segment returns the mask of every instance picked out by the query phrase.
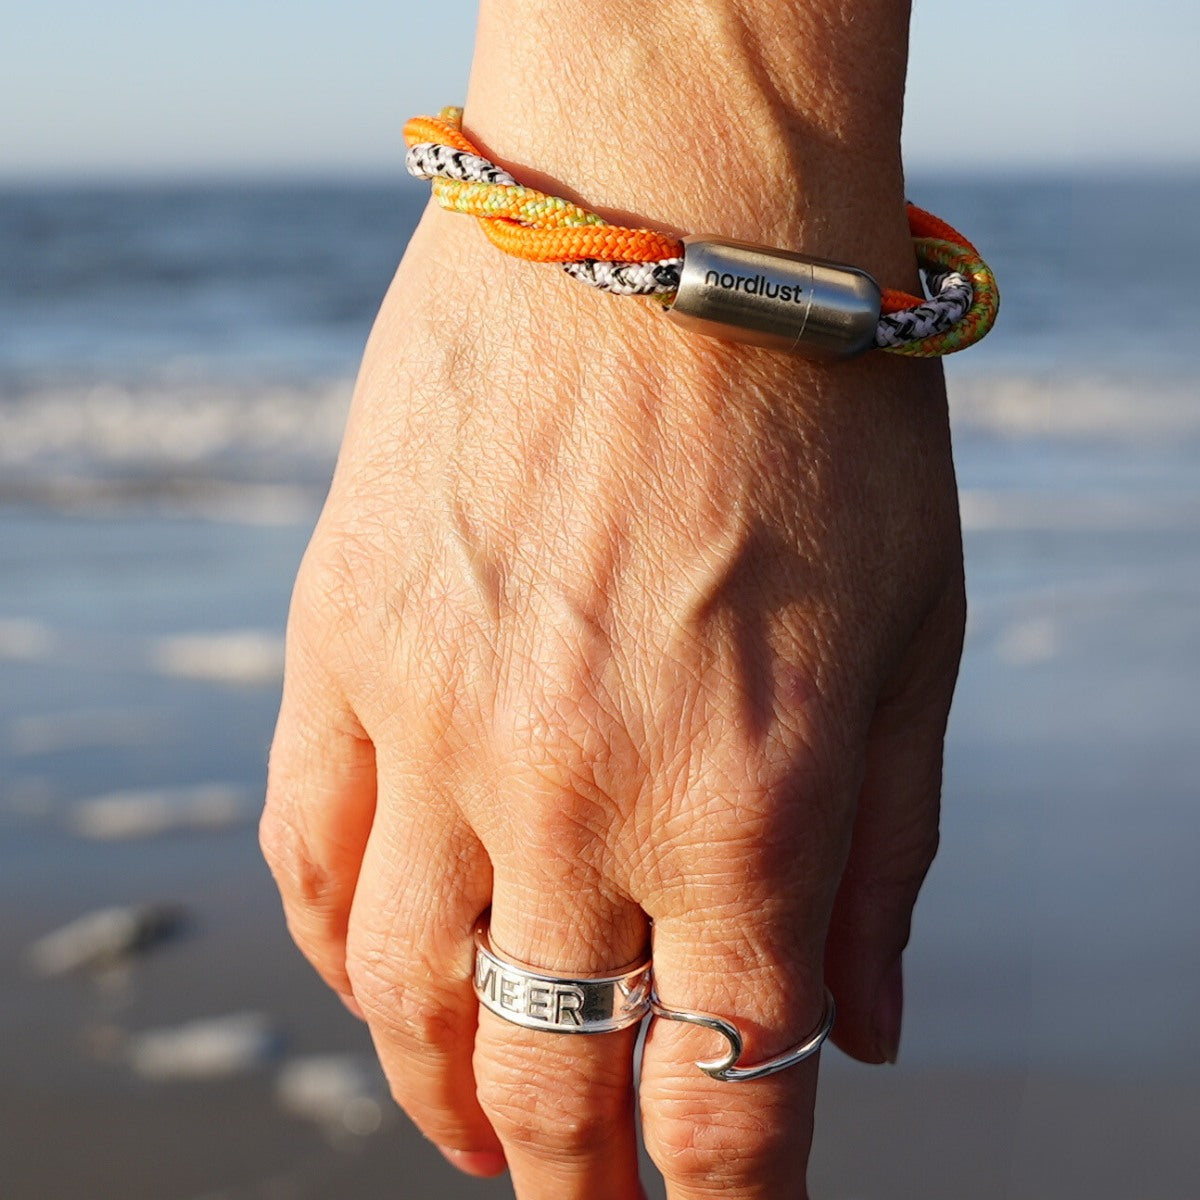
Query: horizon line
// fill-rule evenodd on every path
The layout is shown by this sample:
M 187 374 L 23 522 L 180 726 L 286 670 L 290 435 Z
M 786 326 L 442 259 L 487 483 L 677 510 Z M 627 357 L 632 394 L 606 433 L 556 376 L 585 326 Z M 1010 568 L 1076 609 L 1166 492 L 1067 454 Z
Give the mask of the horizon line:
M 15 190 L 42 187 L 97 187 L 101 188 L 257 184 L 366 185 L 409 181 L 402 164 L 262 164 L 210 163 L 165 168 L 160 166 L 13 169 L 9 166 L 0 167 L 0 188 Z M 1139 177 L 1181 179 L 1200 177 L 1200 159 L 1131 161 L 1127 158 L 1072 161 L 1027 160 L 964 162 L 914 159 L 905 164 L 906 173 L 913 176 L 983 179 L 1005 177 L 1051 182 L 1079 179 L 1129 181 Z

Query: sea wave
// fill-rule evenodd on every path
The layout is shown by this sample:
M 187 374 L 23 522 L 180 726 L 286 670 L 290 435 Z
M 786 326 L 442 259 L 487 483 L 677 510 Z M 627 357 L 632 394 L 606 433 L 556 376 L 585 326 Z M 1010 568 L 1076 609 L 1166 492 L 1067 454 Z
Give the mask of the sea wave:
M 201 475 L 253 465 L 268 478 L 305 478 L 315 464 L 326 470 L 336 452 L 351 392 L 350 380 L 338 379 L 296 383 L 167 381 L 132 384 L 102 383 L 87 385 L 58 384 L 27 388 L 0 397 L 0 468 L 6 480 L 50 473 L 58 477 L 84 476 Z
M 0 390 L 0 502 L 42 505 L 64 511 L 102 513 L 149 507 L 160 513 L 275 524 L 309 521 L 331 473 L 352 390 L 349 379 L 298 382 L 222 382 L 185 379 L 83 385 L 64 383 Z M 956 436 L 1051 443 L 1104 443 L 1114 446 L 1191 446 L 1200 441 L 1200 411 L 1195 380 L 1149 381 L 1133 377 L 961 372 L 951 370 L 951 410 Z
M 74 670 L 129 671 L 236 688 L 277 685 L 283 676 L 284 638 L 282 630 L 257 628 L 183 631 L 164 635 L 143 636 L 130 631 L 98 633 L 65 627 L 57 629 L 38 619 L 16 616 L 0 618 L 0 663 L 69 663 Z M 24 714 L 0 738 L 0 742 L 20 754 L 42 753 L 83 745 L 142 740 L 152 732 L 152 713 L 106 709 L 78 710 L 47 716 Z
M 1009 372 L 980 374 L 950 370 L 949 375 L 952 417 L 956 430 L 1019 439 L 1100 441 L 1142 445 L 1200 441 L 1200 406 L 1195 402 L 1199 388 L 1196 378 L 1158 378 L 1148 375 L 1105 375 L 1073 372 L 1024 374 Z
M 1130 494 L 1127 490 L 1083 490 L 1065 494 L 1060 491 L 961 488 L 959 494 L 963 530 L 973 533 L 1139 533 L 1158 532 L 1193 533 L 1200 528 L 1200 496 L 1190 493 L 1155 493 L 1143 496 Z
M 178 678 L 237 685 L 272 684 L 282 678 L 284 659 L 284 639 L 278 634 L 261 630 L 238 630 L 233 632 L 180 634 L 159 639 L 154 645 L 150 655 L 153 668 L 161 674 Z

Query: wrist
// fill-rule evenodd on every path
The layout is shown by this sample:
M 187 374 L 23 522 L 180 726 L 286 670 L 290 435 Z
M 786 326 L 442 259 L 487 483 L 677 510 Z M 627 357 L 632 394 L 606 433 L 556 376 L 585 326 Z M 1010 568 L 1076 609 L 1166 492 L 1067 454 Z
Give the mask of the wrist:
M 899 139 L 907 43 L 907 5 L 891 0 L 862 0 L 850 15 L 843 0 L 816 0 L 803 6 L 767 0 L 744 6 L 731 0 L 604 0 L 484 0 L 463 128 L 475 142 L 524 181 L 570 197 L 622 224 L 647 225 L 673 233 L 708 232 L 847 262 L 871 271 L 886 286 L 911 288 L 916 280 L 905 214 Z M 536 81 L 532 87 L 513 88 L 513 79 Z

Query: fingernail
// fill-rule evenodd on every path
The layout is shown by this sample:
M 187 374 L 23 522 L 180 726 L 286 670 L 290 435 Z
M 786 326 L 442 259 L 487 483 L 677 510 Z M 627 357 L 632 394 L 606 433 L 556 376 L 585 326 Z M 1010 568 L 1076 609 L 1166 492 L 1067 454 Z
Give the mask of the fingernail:
M 901 1033 L 903 1006 L 903 983 L 902 960 L 898 957 L 885 975 L 877 996 L 873 1013 L 873 1025 L 877 1052 L 884 1061 L 894 1064 L 897 1060 Z
M 497 1151 L 470 1151 L 453 1149 L 439 1146 L 439 1151 L 453 1166 L 469 1175 L 479 1177 L 492 1177 L 503 1173 L 508 1165 L 503 1154 Z
M 343 1004 L 351 1014 L 361 1021 L 365 1021 L 364 1013 L 352 995 L 339 993 L 339 997 Z

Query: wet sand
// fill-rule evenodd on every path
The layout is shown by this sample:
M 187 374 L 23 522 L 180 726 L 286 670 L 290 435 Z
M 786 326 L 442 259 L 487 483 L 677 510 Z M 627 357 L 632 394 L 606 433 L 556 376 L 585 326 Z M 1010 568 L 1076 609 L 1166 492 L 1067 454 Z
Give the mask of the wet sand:
M 370 1051 L 364 1031 L 315 981 L 282 932 L 272 891 L 246 829 L 208 836 L 186 834 L 186 856 L 175 857 L 169 838 L 123 845 L 107 866 L 75 871 L 73 896 L 43 890 L 34 906 L 19 871 L 0 879 L 4 924 L 0 942 L 0 1021 L 5 1029 L 0 1080 L 0 1172 L 5 1200 L 370 1200 L 400 1196 L 417 1200 L 510 1196 L 506 1180 L 484 1183 L 459 1177 L 390 1106 L 376 1132 L 332 1138 L 318 1126 L 281 1111 L 273 1087 L 281 1065 L 301 1054 Z M 937 990 L 938 981 L 926 979 L 915 988 L 916 1049 L 893 1068 L 862 1068 L 832 1050 L 825 1055 L 812 1194 L 830 1200 L 962 1200 L 1193 1200 L 1200 1171 L 1200 1089 L 1194 1073 L 1117 1071 L 1098 1061 L 1092 1075 L 1027 1065 L 1022 1069 L 939 1066 L 925 1047 L 925 994 Z M 13 968 L 26 944 L 91 893 L 138 897 L 165 886 L 158 862 L 172 861 L 171 896 L 196 914 L 192 933 L 145 956 L 124 980 L 102 985 L 85 978 L 39 980 Z M 239 1009 L 266 1012 L 284 1036 L 279 1056 L 228 1078 L 155 1082 L 140 1078 L 113 1051 L 114 1029 L 141 1029 Z M 6 844 L 28 864 L 53 851 L 58 836 L 15 831 L 4 829 Z
M 134 508 L 111 513 L 45 504 L 5 509 L 0 594 L 0 1189 L 3 1200 L 428 1200 L 509 1195 L 507 1185 L 460 1178 L 385 1104 L 375 1132 L 340 1130 L 283 1111 L 275 1092 L 280 1073 L 300 1056 L 371 1052 L 365 1032 L 317 982 L 289 942 L 252 830 L 277 696 L 280 641 L 288 589 L 318 497 L 280 521 Z M 1128 445 L 1026 444 L 1018 452 L 968 440 L 960 446 L 973 609 L 948 750 L 942 849 L 921 901 L 909 956 L 906 1036 L 899 1067 L 865 1069 L 827 1053 L 812 1175 L 813 1197 L 833 1200 L 1195 1200 L 1200 1172 L 1200 870 L 1196 663 L 1200 661 L 1200 541 L 1191 452 L 1133 454 Z M 178 937 L 146 950 L 123 978 L 36 977 L 25 958 L 30 944 L 97 908 L 149 904 L 181 905 L 191 920 Z M 262 1014 L 278 1045 L 239 1073 L 208 1079 L 146 1079 L 130 1064 L 130 1035 L 231 1014 Z
M 323 990 L 288 940 L 250 826 L 110 842 L 84 841 L 44 816 L 8 814 L 0 822 L 5 868 L 0 874 L 0 1096 L 0 1172 L 5 1200 L 368 1200 L 397 1196 L 428 1200 L 511 1195 L 505 1180 L 485 1184 L 457 1176 L 390 1105 L 374 1133 L 338 1135 L 281 1110 L 274 1087 L 280 1071 L 300 1055 L 371 1052 L 365 1031 Z M 1200 1091 L 1191 1011 L 1171 1011 L 1196 988 L 1194 958 L 1169 982 L 1145 947 L 1126 946 L 1118 957 L 1145 975 L 1088 993 L 1051 914 L 1040 915 L 1038 895 L 1051 877 L 1037 862 L 1022 881 L 1018 864 L 1029 860 L 1011 832 L 1027 823 L 1016 804 L 968 851 L 950 797 L 946 849 L 925 898 L 909 960 L 909 1028 L 899 1067 L 861 1068 L 831 1049 L 825 1057 L 811 1193 L 829 1200 L 991 1200 L 1194 1200 L 1200 1171 Z M 192 918 L 180 937 L 145 952 L 122 977 L 37 978 L 28 970 L 24 952 L 39 936 L 93 907 L 152 901 L 181 904 Z M 140 1078 L 120 1052 L 122 1034 L 238 1011 L 264 1013 L 282 1037 L 278 1054 L 225 1078 L 157 1081 Z M 1133 1030 L 1125 1055 L 1088 1057 L 1089 1025 L 1110 1036 L 1120 1031 L 1123 988 L 1135 999 L 1144 989 L 1146 1028 Z M 965 895 L 965 922 L 956 921 L 953 902 Z M 1172 872 L 1160 870 L 1159 883 L 1171 897 Z

